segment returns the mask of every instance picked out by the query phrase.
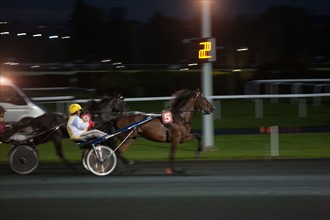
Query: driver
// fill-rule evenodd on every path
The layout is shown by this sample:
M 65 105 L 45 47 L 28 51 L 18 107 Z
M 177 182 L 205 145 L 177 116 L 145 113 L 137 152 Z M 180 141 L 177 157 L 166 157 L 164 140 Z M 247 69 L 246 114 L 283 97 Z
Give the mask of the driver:
M 99 130 L 95 129 L 90 130 L 93 126 L 94 128 L 94 123 L 91 119 L 89 122 L 83 120 L 80 116 L 82 108 L 80 105 L 75 103 L 76 104 L 71 104 L 68 109 L 70 116 L 67 125 L 67 130 L 71 139 L 74 140 L 82 140 L 86 141 L 93 138 L 103 137 L 104 136 L 108 134 Z

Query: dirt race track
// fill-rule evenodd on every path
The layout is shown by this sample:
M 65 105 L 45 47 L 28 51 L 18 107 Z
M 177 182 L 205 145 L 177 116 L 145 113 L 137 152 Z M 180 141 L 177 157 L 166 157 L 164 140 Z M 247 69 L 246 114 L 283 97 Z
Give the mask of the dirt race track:
M 0 220 L 31 219 L 55 220 L 74 219 L 110 219 L 114 220 L 129 219 L 153 220 L 164 219 L 179 220 L 184 219 L 195 220 L 241 220 L 330 220 L 330 159 L 319 160 L 227 161 L 195 161 L 179 162 L 178 167 L 187 170 L 179 175 L 168 176 L 164 174 L 165 163 L 159 162 L 147 162 L 135 164 L 130 172 L 123 175 L 116 173 L 103 177 L 97 177 L 84 170 L 80 164 L 76 164 L 76 170 L 72 170 L 61 164 L 40 164 L 34 173 L 23 176 L 13 173 L 7 164 L 0 164 L 0 171 L 1 176 L 0 185 Z

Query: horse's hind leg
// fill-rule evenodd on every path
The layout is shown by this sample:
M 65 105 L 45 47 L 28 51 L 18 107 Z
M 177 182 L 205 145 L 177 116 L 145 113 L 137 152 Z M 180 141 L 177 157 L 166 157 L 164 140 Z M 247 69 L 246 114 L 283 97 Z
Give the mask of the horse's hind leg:
M 134 141 L 136 139 L 127 139 L 119 148 L 116 152 L 117 158 L 118 158 L 117 169 L 119 173 L 126 173 L 132 170 L 130 168 L 128 171 L 127 166 L 128 165 L 130 166 L 134 164 L 134 161 L 129 160 L 123 156 L 123 154 L 127 149 Z M 117 147 L 115 146 L 114 146 L 115 148 Z
M 55 146 L 57 156 L 62 160 L 64 164 L 65 164 L 72 169 L 75 170 L 76 168 L 64 157 L 63 150 L 61 142 L 61 140 L 59 140 L 55 138 L 55 139 L 52 140 Z

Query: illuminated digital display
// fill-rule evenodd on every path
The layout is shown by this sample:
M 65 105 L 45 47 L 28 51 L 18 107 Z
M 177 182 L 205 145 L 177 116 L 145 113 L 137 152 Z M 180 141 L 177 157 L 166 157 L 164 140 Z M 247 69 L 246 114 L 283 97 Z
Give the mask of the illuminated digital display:
M 200 42 L 199 45 L 202 45 L 202 49 L 199 50 L 198 57 L 200 59 L 208 59 L 213 57 L 210 54 L 212 46 L 212 43 L 208 41 L 205 42 Z
M 186 58 L 188 62 L 196 62 L 200 63 L 211 62 L 216 61 L 216 43 L 214 38 L 197 38 L 193 39 L 187 39 L 183 42 L 186 43 L 186 50 L 187 48 Z

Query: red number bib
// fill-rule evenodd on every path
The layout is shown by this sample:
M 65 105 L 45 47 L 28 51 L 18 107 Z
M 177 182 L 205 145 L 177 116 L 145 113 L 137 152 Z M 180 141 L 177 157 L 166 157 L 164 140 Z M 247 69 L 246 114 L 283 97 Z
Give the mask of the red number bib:
M 161 113 L 162 118 L 162 122 L 165 124 L 168 124 L 173 122 L 173 120 L 172 113 L 169 111 L 165 111 Z
M 81 117 L 84 122 L 88 122 L 92 121 L 92 117 L 91 114 L 87 113 L 82 115 L 81 116 Z

